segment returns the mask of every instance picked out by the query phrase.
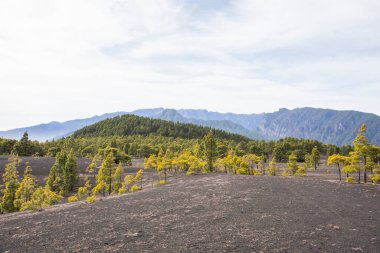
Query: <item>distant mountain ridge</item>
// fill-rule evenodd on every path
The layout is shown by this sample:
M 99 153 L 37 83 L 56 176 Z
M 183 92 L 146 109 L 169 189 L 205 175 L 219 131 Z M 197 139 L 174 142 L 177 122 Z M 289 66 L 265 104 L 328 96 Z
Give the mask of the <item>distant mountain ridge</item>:
M 69 136 L 77 130 L 105 119 L 127 114 L 182 123 L 189 123 L 202 126 L 206 126 L 246 136 L 253 139 L 261 139 L 268 140 L 289 137 L 304 138 L 313 139 L 328 143 L 339 145 L 351 144 L 361 124 L 366 123 L 368 129 L 367 136 L 372 144 L 380 145 L 380 116 L 373 114 L 354 111 L 341 111 L 306 107 L 291 110 L 287 109 L 281 109 L 273 113 L 249 114 L 242 114 L 211 112 L 206 110 L 184 109 L 179 110 L 162 108 L 142 109 L 131 112 L 118 112 L 105 114 L 84 119 L 80 119 L 63 122 L 53 122 L 24 128 L 20 128 L 6 131 L 0 131 L 0 137 L 19 139 L 25 131 L 28 131 L 30 138 L 42 141 L 55 138 L 65 137 Z

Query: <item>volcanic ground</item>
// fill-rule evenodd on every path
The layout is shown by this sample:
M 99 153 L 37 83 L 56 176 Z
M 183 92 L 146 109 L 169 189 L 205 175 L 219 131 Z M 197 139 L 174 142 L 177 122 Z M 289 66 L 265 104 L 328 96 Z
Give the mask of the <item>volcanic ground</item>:
M 189 176 L 182 174 L 171 176 L 167 185 L 152 187 L 147 173 L 144 187 L 142 191 L 124 195 L 107 197 L 92 204 L 80 202 L 56 205 L 39 212 L 23 212 L 0 215 L 0 252 L 380 252 L 379 234 L 380 228 L 380 187 L 372 185 L 340 183 L 313 177 L 306 178 L 226 175 L 219 173 L 207 175 Z

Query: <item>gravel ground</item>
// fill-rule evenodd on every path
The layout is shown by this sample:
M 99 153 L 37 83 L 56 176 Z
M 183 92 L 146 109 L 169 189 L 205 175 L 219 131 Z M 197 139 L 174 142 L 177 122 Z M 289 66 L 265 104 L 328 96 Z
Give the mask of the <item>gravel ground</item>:
M 26 212 L 0 215 L 0 252 L 380 252 L 379 234 L 380 228 L 380 186 L 356 184 L 351 185 L 314 177 L 305 178 L 225 175 L 221 173 L 188 177 L 182 174 L 170 177 L 168 185 L 151 188 L 150 176 L 147 172 L 144 190 L 132 194 L 108 197 L 91 204 L 81 202 L 56 205 L 38 213 Z

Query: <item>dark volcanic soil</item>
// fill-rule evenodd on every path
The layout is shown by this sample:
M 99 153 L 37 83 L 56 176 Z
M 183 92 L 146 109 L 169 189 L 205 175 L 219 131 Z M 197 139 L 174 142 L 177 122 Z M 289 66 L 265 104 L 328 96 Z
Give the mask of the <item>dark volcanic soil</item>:
M 216 174 L 212 175 L 188 177 L 183 175 L 172 177 L 168 185 L 153 188 L 147 188 L 140 192 L 121 196 L 107 198 L 92 204 L 86 204 L 82 202 L 54 206 L 38 213 L 25 212 L 0 216 L 0 252 L 170 252 L 380 252 L 379 234 L 380 228 L 380 187 L 369 185 L 349 185 L 312 178 L 296 178 L 240 176 Z
M 32 157 L 20 157 L 21 161 L 22 160 L 18 167 L 19 175 L 20 180 L 22 180 L 23 174 L 27 162 L 31 166 L 33 171 L 32 174 L 37 177 L 37 182 L 40 186 L 45 184 L 44 178 L 48 176 L 51 168 L 55 162 L 55 157 L 40 157 L 36 158 Z M 85 171 L 86 167 L 90 164 L 90 160 L 86 158 L 78 158 L 78 166 L 82 174 Z M 4 173 L 6 165 L 8 162 L 8 156 L 0 156 L 0 177 Z
M 36 158 L 32 157 L 20 157 L 21 161 L 17 168 L 19 172 L 19 180 L 21 181 L 23 177 L 24 170 L 27 162 L 32 168 L 32 174 L 36 177 L 38 185 L 45 185 L 45 181 L 44 179 L 48 177 L 51 168 L 55 162 L 55 157 L 40 157 Z M 79 184 L 83 186 L 83 176 L 87 167 L 91 162 L 91 160 L 87 158 L 78 158 L 78 165 L 80 173 L 80 180 Z M 125 166 L 125 173 L 135 173 L 141 168 L 143 168 L 143 159 L 132 159 L 133 166 Z M 8 162 L 8 156 L 0 156 L 0 177 L 1 178 L 5 170 L 6 165 Z M 1 179 L 0 180 L 0 185 L 3 183 Z M 89 178 L 94 181 L 91 177 Z

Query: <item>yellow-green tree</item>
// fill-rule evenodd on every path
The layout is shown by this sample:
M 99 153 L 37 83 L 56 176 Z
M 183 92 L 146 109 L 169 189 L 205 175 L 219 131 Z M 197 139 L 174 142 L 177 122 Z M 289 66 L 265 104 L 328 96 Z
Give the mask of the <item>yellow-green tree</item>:
M 247 154 L 242 157 L 242 158 L 248 165 L 248 174 L 255 174 L 254 172 L 254 168 L 256 164 L 256 174 L 259 173 L 259 165 L 261 164 L 262 158 L 261 156 L 258 156 L 254 154 Z
M 348 163 L 349 159 L 348 157 L 337 154 L 334 154 L 328 157 L 328 164 L 329 166 L 334 165 L 336 165 L 338 169 L 339 177 L 340 182 L 341 180 L 341 169 L 344 165 Z
M 354 151 L 355 152 L 350 152 L 350 155 L 348 159 L 347 160 L 347 164 L 343 167 L 342 171 L 345 173 L 347 178 L 346 177 L 347 182 L 352 182 L 353 178 L 350 175 L 350 174 L 355 173 L 360 173 L 361 167 L 360 155 L 359 153 Z M 360 184 L 360 181 L 359 182 Z
M 316 170 L 319 162 L 320 160 L 320 153 L 317 147 L 315 145 L 313 149 L 312 148 L 312 152 L 311 156 L 312 162 L 314 166 L 315 171 Z
M 63 197 L 56 193 L 52 191 L 47 187 L 39 187 L 33 192 L 31 200 L 28 201 L 22 204 L 20 211 L 27 210 L 36 210 L 47 207 L 51 205 L 59 203 L 62 199 Z
M 17 206 L 13 205 L 16 199 L 16 193 L 19 187 L 19 184 L 17 167 L 21 160 L 19 159 L 17 155 L 11 155 L 8 160 L 8 163 L 6 164 L 5 171 L 2 176 L 4 185 L 5 185 L 5 189 L 3 190 L 2 203 L 1 202 L 2 207 L 1 209 L 6 212 L 13 212 L 18 210 Z
M 289 174 L 294 175 L 297 171 L 299 168 L 299 166 L 297 162 L 297 157 L 295 153 L 293 151 L 289 157 L 287 165 L 288 166 L 287 171 Z
M 220 158 L 216 160 L 216 167 L 221 171 L 225 172 L 227 175 L 228 171 L 229 162 L 229 158 L 227 155 L 226 157 Z
M 312 156 L 309 154 L 305 154 L 305 167 L 308 168 L 312 168 L 313 166 Z
M 214 171 L 213 166 L 214 168 L 214 163 L 217 157 L 217 152 L 216 147 L 217 149 L 216 142 L 214 136 L 214 134 L 212 130 L 210 130 L 207 135 L 203 138 L 204 149 L 205 155 L 205 159 L 207 163 L 207 169 L 209 172 L 213 172 Z
M 364 164 L 364 182 L 368 181 L 367 180 L 366 164 L 369 148 L 370 145 L 366 136 L 366 132 L 367 128 L 366 129 L 366 124 L 362 124 L 354 141 L 354 151 L 360 156 L 360 160 L 362 160 Z M 358 174 L 358 181 L 360 184 L 361 176 L 361 170 L 359 167 Z
M 269 164 L 268 171 L 268 176 L 276 176 L 276 164 L 274 156 Z
M 380 167 L 377 163 L 376 165 L 377 166 L 373 168 L 373 174 L 370 175 L 370 179 L 372 180 L 373 184 L 380 184 Z
M 113 191 L 114 193 L 118 193 L 120 188 L 122 187 L 122 177 L 124 170 L 123 166 L 121 162 L 119 162 L 119 165 L 117 167 L 113 176 Z
M 157 170 L 159 174 L 163 174 L 164 176 L 164 182 L 166 185 L 167 181 L 167 170 L 171 169 L 172 164 L 172 160 L 167 156 L 166 155 L 160 159 L 159 160 L 157 166 Z
M 113 173 L 114 161 L 113 153 L 109 153 L 105 158 L 101 165 L 96 178 L 97 185 L 93 188 L 93 191 L 94 195 L 101 193 L 105 196 L 105 192 L 107 191 L 109 195 L 112 193 L 112 177 Z
M 154 155 L 151 155 L 147 158 L 144 159 L 144 167 L 147 169 L 155 169 L 157 168 L 158 160 L 157 156 L 153 154 Z
M 131 175 L 126 175 L 124 178 L 124 180 L 122 188 L 119 189 L 119 194 L 124 194 L 125 192 L 129 192 L 130 190 L 130 188 L 133 182 L 134 177 Z
M 32 175 L 32 169 L 31 167 L 28 163 L 25 169 L 23 179 L 18 188 L 16 192 L 16 199 L 14 202 L 15 208 L 20 209 L 21 208 L 23 204 L 31 200 L 34 192 L 37 186 L 35 176 Z
M 248 169 L 249 166 L 247 162 L 242 159 L 241 158 L 238 165 L 239 169 L 237 169 L 237 174 L 241 175 L 245 174 L 249 174 Z
M 100 157 L 99 155 L 95 155 L 92 159 L 91 163 L 90 163 L 86 169 L 86 172 L 93 175 L 93 178 L 96 178 L 96 175 L 97 171 L 96 171 L 98 164 L 99 159 L 100 161 Z
M 109 153 L 103 162 L 99 171 L 103 169 L 104 171 L 104 180 L 106 184 L 106 191 L 108 191 L 108 194 L 111 195 L 112 191 L 112 187 L 114 168 L 114 158 L 113 153 Z
M 136 174 L 134 178 L 133 177 L 133 182 L 139 182 L 140 184 L 139 189 L 142 190 L 143 184 L 142 186 L 143 181 L 143 177 L 144 171 L 143 169 L 140 169 Z

